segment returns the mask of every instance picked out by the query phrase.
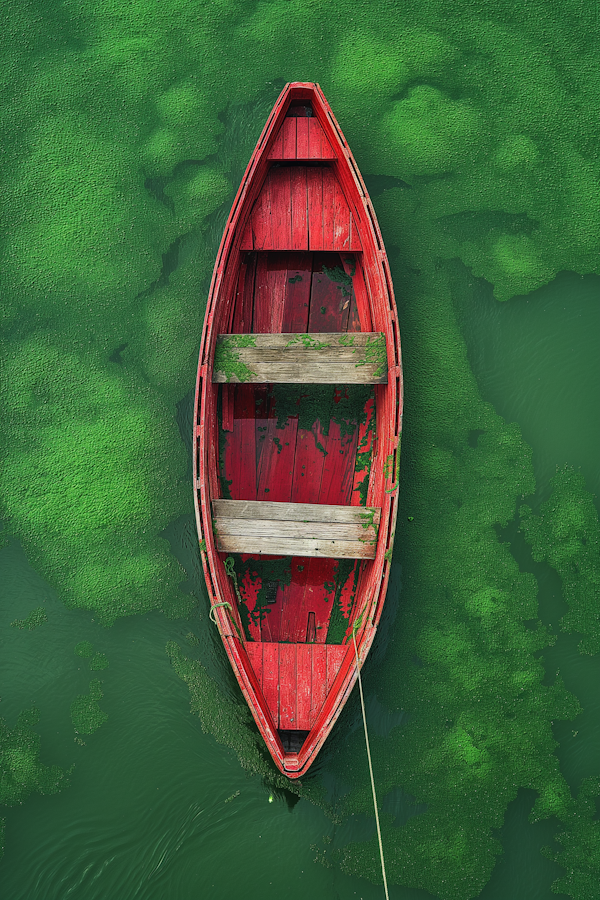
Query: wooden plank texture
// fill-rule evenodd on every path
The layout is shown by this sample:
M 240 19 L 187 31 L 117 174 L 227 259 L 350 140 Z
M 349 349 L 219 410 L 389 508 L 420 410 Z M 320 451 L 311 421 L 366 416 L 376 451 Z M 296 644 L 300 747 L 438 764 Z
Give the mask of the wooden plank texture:
M 286 282 L 286 271 L 265 271 L 259 260 L 257 272 L 257 296 L 264 292 L 273 298 L 270 306 L 261 304 L 263 314 L 256 308 L 254 317 L 255 331 L 259 329 L 264 333 L 254 335 L 254 346 L 236 347 L 235 342 L 239 335 L 218 335 L 217 352 L 220 345 L 232 349 L 240 363 L 244 363 L 252 374 L 244 380 L 248 383 L 279 383 L 380 384 L 387 383 L 387 365 L 372 348 L 383 337 L 377 333 L 357 333 L 349 337 L 346 333 L 331 333 L 317 338 L 314 334 L 264 334 L 267 325 L 274 325 L 283 320 Z M 238 382 L 237 376 L 217 368 L 218 362 L 213 370 L 213 383 Z M 340 324 L 336 306 L 344 299 L 335 293 L 330 303 L 329 317 L 336 326 Z M 267 315 L 271 315 L 271 322 L 267 322 Z M 320 315 L 325 320 L 325 311 Z M 320 310 L 327 311 L 323 305 Z
M 358 524 L 317 523 L 260 519 L 252 519 L 221 517 L 217 516 L 213 519 L 214 527 L 220 537 L 237 535 L 263 537 L 276 539 L 280 537 L 305 540 L 325 538 L 334 541 L 361 541 L 368 542 L 376 540 L 376 530 L 371 526 Z
M 328 540 L 319 538 L 305 539 L 261 537 L 238 535 L 219 535 L 217 537 L 217 548 L 220 552 L 229 553 L 244 553 L 261 555 L 309 556 L 336 559 L 340 558 L 361 559 L 374 559 L 376 555 L 376 544 L 363 543 L 359 541 Z
M 271 520 L 320 523 L 351 524 L 363 525 L 367 521 L 372 521 L 374 525 L 378 525 L 380 521 L 381 509 L 373 508 L 337 505 L 328 505 L 313 503 L 286 503 L 276 502 L 216 499 L 212 501 L 213 516 L 221 517 L 258 520 L 262 519 Z

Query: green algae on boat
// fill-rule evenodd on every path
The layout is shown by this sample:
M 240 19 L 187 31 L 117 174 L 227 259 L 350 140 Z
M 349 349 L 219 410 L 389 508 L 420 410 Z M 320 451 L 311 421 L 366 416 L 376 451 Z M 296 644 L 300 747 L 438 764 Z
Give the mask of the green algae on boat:
M 241 359 L 237 349 L 256 346 L 256 339 L 254 335 L 234 335 L 227 337 L 220 337 L 216 345 L 214 361 L 214 370 L 224 374 L 227 382 L 235 381 L 239 383 L 247 382 L 256 375 Z

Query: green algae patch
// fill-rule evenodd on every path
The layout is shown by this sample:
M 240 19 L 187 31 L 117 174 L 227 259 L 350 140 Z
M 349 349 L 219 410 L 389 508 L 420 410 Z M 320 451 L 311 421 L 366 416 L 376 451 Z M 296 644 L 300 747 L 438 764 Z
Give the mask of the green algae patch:
M 31 611 L 25 619 L 17 619 L 11 622 L 11 626 L 22 630 L 25 629 L 32 630 L 42 625 L 49 620 L 44 607 L 41 606 Z
M 77 644 L 74 649 L 75 655 L 80 657 L 89 659 L 94 656 L 94 651 L 93 644 L 88 641 L 82 641 Z
M 546 561 L 561 577 L 563 594 L 569 610 L 560 622 L 562 630 L 581 634 L 580 653 L 593 655 L 600 652 L 600 525 L 591 494 L 586 489 L 584 477 L 569 466 L 557 472 L 552 479 L 552 495 L 541 507 L 539 515 L 535 515 L 529 506 L 520 507 L 521 529 L 532 548 L 533 558 L 539 562 Z
M 560 815 L 562 828 L 554 838 L 560 846 L 559 851 L 547 847 L 542 849 L 543 854 L 566 869 L 566 875 L 553 883 L 552 892 L 564 894 L 576 900 L 593 900 L 597 895 L 600 878 L 600 826 L 597 815 L 597 803 L 600 796 L 600 777 L 588 777 L 583 780 L 577 796 L 570 804 L 567 812 Z
M 88 659 L 89 669 L 95 671 L 106 669 L 109 665 L 109 661 L 106 655 L 100 652 L 95 652 L 92 642 L 87 641 L 82 641 L 75 646 L 74 651 L 75 655 L 83 658 Z
M 89 669 L 93 671 L 98 671 L 106 669 L 109 665 L 109 661 L 106 655 L 100 652 L 96 652 L 89 660 Z
M 235 381 L 241 384 L 250 380 L 256 375 L 241 359 L 237 349 L 256 346 L 256 338 L 252 335 L 235 335 L 230 337 L 225 337 L 218 340 L 215 351 L 214 366 L 215 371 L 224 374 L 227 382 Z
M 103 697 L 103 693 L 100 680 L 94 678 L 89 684 L 89 694 L 78 695 L 71 705 L 70 713 L 73 726 L 77 734 L 92 735 L 108 720 L 108 714 L 101 709 L 98 702 Z
M 16 727 L 11 730 L 4 719 L 0 717 L 0 805 L 11 806 L 22 803 L 32 793 L 55 794 L 68 785 L 67 773 L 55 765 L 47 766 L 40 761 L 41 745 L 41 736 L 33 730 L 39 719 L 39 712 L 35 707 L 21 711 Z M 2 831 L 4 822 L 0 818 L 0 858 L 3 851 Z
M 184 574 L 159 533 L 187 502 L 181 478 L 185 471 L 185 456 L 174 421 L 159 397 L 137 376 L 122 370 L 108 372 L 93 355 L 65 348 L 61 341 L 42 335 L 10 348 L 4 368 L 4 394 L 9 422 L 7 448 L 1 479 L 5 514 L 34 565 L 56 587 L 66 605 L 92 609 L 103 624 L 111 624 L 117 617 L 161 607 L 170 616 L 185 615 L 194 603 L 178 589 Z

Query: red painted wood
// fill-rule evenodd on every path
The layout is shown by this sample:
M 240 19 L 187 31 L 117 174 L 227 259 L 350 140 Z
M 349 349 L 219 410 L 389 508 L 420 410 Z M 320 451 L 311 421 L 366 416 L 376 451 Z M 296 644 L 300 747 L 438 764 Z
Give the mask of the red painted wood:
M 248 333 L 252 332 L 252 319 L 254 300 L 254 285 L 256 273 L 257 253 L 244 254 L 247 259 L 242 263 L 240 271 L 240 279 L 231 330 L 234 334 Z
M 283 128 L 279 128 L 271 149 L 268 156 L 269 159 L 278 160 L 283 159 Z
M 269 417 L 266 424 L 266 431 L 261 432 L 261 441 L 262 445 L 257 473 L 256 499 L 277 502 L 291 502 L 292 480 L 298 421 L 296 416 L 289 418 L 283 429 L 279 427 L 274 397 L 272 395 L 269 399 Z
M 289 117 L 284 120 L 282 131 L 283 133 L 283 159 L 296 159 L 296 125 L 297 119 L 294 117 Z
M 290 169 L 291 185 L 291 250 L 308 250 L 307 187 L 306 167 L 295 166 Z M 296 122 L 307 122 L 309 119 L 297 119 Z
M 308 215 L 309 249 L 315 251 L 320 251 L 325 249 L 323 227 L 323 169 L 319 167 L 307 167 L 307 174 L 308 202 Z M 309 124 L 313 119 L 309 119 Z
M 297 686 L 296 709 L 296 719 L 295 728 L 308 731 L 311 725 L 310 720 L 312 689 L 312 661 L 314 644 L 297 643 Z M 298 119 L 299 123 L 308 119 Z
M 263 648 L 262 671 L 262 683 L 264 696 L 267 704 L 275 723 L 275 727 L 279 727 L 279 658 L 278 645 L 273 643 L 264 643 Z
M 291 230 L 291 190 L 290 167 L 273 168 L 269 174 L 271 207 L 272 239 L 271 248 L 277 250 L 288 250 L 292 247 Z
M 373 427 L 374 405 L 374 398 L 370 398 L 365 405 L 366 415 L 366 419 L 365 423 L 361 423 L 358 428 L 357 447 L 357 454 L 361 455 L 372 452 L 374 432 Z M 356 506 L 360 505 L 360 486 L 368 472 L 368 467 L 357 469 L 358 461 L 355 466 L 350 504 Z
M 312 268 L 312 253 L 299 253 L 287 254 L 287 279 L 285 303 L 281 331 L 285 333 L 306 333 L 308 329 L 308 323 Z M 298 121 L 308 121 L 305 119 L 298 119 Z
M 358 251 L 362 250 L 362 244 L 360 236 L 360 229 L 356 218 L 351 212 L 350 217 L 350 244 L 349 249 L 352 251 Z
M 311 293 L 309 323 L 309 331 L 313 333 L 346 331 L 349 314 L 350 297 L 345 296 L 339 284 L 323 272 L 323 266 L 330 270 L 341 267 L 342 263 L 339 254 L 330 253 L 315 254 L 313 261 L 312 288 Z
M 349 252 L 350 248 L 350 212 L 349 207 L 342 190 L 340 183 L 336 179 L 334 187 L 334 212 L 335 210 L 334 223 L 333 250 Z
M 311 154 L 311 122 L 317 121 L 320 129 L 320 158 L 332 157 L 326 195 L 323 199 L 323 173 L 310 166 L 307 173 L 308 221 L 308 247 L 319 251 L 345 239 L 338 229 L 346 227 L 339 191 L 348 205 L 349 251 L 360 247 L 354 289 L 357 304 L 349 303 L 345 328 L 385 332 L 390 366 L 388 384 L 376 389 L 377 438 L 368 502 L 381 504 L 382 513 L 376 559 L 362 564 L 351 618 L 363 612 L 357 640 L 362 660 L 371 645 L 381 613 L 390 564 L 385 558 L 396 515 L 396 489 L 384 472 L 384 459 L 395 452 L 402 419 L 402 390 L 397 313 L 382 239 L 366 189 L 336 122 L 318 85 L 300 82 L 285 88 L 269 117 L 234 202 L 218 255 L 210 288 L 197 377 L 193 455 L 196 512 L 199 534 L 207 543 L 202 558 L 209 594 L 216 603 L 225 600 L 235 608 L 236 600 L 231 583 L 223 569 L 223 554 L 216 553 L 211 521 L 211 498 L 219 496 L 218 457 L 217 387 L 212 384 L 212 359 L 216 335 L 237 320 L 242 282 L 241 268 L 248 263 L 242 249 L 250 243 L 242 229 L 263 186 L 264 190 L 252 213 L 252 249 L 274 248 L 271 196 L 268 156 L 272 153 L 290 102 L 311 103 L 314 116 L 307 120 L 308 148 Z M 313 651 L 313 689 L 311 699 L 311 733 L 298 755 L 284 754 L 267 702 L 248 657 L 231 624 L 230 613 L 218 607 L 215 614 L 227 654 L 259 728 L 279 770 L 293 778 L 305 773 L 325 740 L 351 690 L 356 675 L 353 654 L 346 655 L 333 682 L 339 658 L 330 650 L 329 681 L 331 692 L 326 697 L 327 677 L 314 680 L 320 653 L 328 654 L 324 643 L 309 645 Z M 277 315 L 265 309 L 262 329 L 268 332 L 274 319 L 281 323 L 294 315 L 288 280 Z M 289 601 L 288 590 L 302 590 L 300 564 L 297 560 L 291 586 L 282 590 L 281 612 Z M 333 230 L 325 237 L 323 230 L 324 211 L 329 203 L 333 184 Z M 332 492 L 336 479 L 328 475 L 323 488 Z M 298 123 L 305 121 L 296 116 L 296 157 L 300 149 Z M 303 607 L 304 624 L 307 628 L 310 610 Z M 290 204 L 289 231 L 292 240 L 292 213 Z M 330 319 L 344 311 L 331 309 Z M 296 630 L 300 632 L 300 615 L 296 615 Z M 340 491 L 346 481 L 338 477 Z M 296 225 L 296 241 L 302 226 Z M 270 612 L 260 633 L 265 632 Z M 302 644 L 307 631 L 297 639 Z M 251 388 L 258 399 L 259 388 Z M 308 571 L 305 586 L 312 580 Z M 275 716 L 279 706 L 275 695 Z
M 297 728 L 296 720 L 297 716 L 297 660 L 296 645 L 292 643 L 278 643 L 279 653 L 279 727 L 284 730 Z
M 332 421 L 329 426 L 329 433 L 327 443 L 328 454 L 325 460 L 318 503 L 341 505 L 349 505 L 353 486 L 357 443 L 358 437 L 358 427 L 356 427 L 352 435 L 341 436 L 341 429 L 339 424 Z
M 334 250 L 335 209 L 336 181 L 333 171 L 328 168 L 323 168 L 323 219 L 324 249 L 329 250 Z
M 312 647 L 312 683 L 311 706 L 310 715 L 311 727 L 313 726 L 318 715 L 321 711 L 326 698 L 327 680 L 327 652 L 325 644 L 314 644 Z
M 268 425 L 269 407 L 269 391 L 267 385 L 258 384 L 253 386 L 254 390 L 255 406 L 255 446 L 256 472 L 259 471 L 261 455 L 266 439 Z M 243 445 L 239 445 L 241 450 Z
M 252 225 L 252 217 L 249 215 L 243 228 L 242 234 L 242 238 L 240 244 L 240 249 L 245 250 L 253 250 L 254 246 L 253 240 Z
M 251 216 L 253 247 L 256 251 L 272 245 L 271 209 L 270 186 L 270 179 L 267 178 L 253 208 Z
M 308 128 L 309 158 L 312 160 L 317 160 L 322 158 L 322 144 L 323 132 L 318 120 L 315 118 L 310 118 L 308 121 Z
M 320 423 L 314 423 L 312 430 L 299 429 L 297 434 L 296 449 L 292 485 L 291 502 L 318 503 L 325 457 L 324 453 L 317 448 L 318 443 L 326 450 L 327 439 L 323 434 Z
M 346 646 L 334 645 L 327 645 L 327 692 L 329 692 L 338 673 L 347 650 Z
M 247 642 L 245 646 L 246 652 L 258 682 L 262 690 L 263 672 L 263 642 Z
M 234 423 L 234 399 L 235 385 L 229 384 L 222 384 L 222 427 L 224 431 L 229 432 L 233 431 Z
M 238 580 L 238 587 L 243 598 L 246 609 L 247 615 L 246 627 L 253 642 L 261 642 L 261 626 L 260 621 L 254 621 L 252 614 L 256 609 L 257 594 L 261 586 L 261 582 L 260 578 L 253 578 L 249 570 L 245 573 L 243 578 Z M 244 615 L 244 609 L 240 613 Z M 249 557 L 245 556 L 242 558 L 246 559 Z
M 352 254 L 342 253 L 341 258 L 343 267 L 346 274 L 352 277 L 353 282 L 351 292 L 351 296 L 349 305 L 347 329 L 348 332 L 361 332 L 361 327 L 360 318 L 358 312 L 356 294 L 354 287 L 354 278 L 358 262 L 356 256 Z
M 309 159 L 309 126 L 310 118 L 302 117 L 296 120 L 297 131 L 296 134 L 297 141 L 296 154 L 296 159 L 303 160 Z

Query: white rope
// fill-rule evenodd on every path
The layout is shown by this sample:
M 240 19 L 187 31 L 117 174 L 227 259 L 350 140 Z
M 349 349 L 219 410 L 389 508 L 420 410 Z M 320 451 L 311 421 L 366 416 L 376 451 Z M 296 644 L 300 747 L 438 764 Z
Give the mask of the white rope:
M 366 715 L 360 668 L 356 640 L 356 633 L 353 629 L 353 639 L 356 658 L 358 680 L 363 721 L 367 754 L 369 767 L 375 814 L 382 872 L 384 888 L 386 900 L 389 900 L 384 858 L 380 826 L 377 801 L 373 770 L 370 749 L 366 719 Z

